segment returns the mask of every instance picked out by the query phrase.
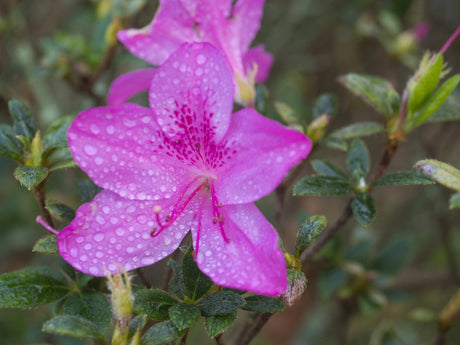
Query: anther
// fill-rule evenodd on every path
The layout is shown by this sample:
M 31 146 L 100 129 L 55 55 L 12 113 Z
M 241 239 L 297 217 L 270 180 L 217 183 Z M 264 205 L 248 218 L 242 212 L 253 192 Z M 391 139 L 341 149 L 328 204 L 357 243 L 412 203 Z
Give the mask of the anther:
M 213 217 L 212 222 L 213 220 L 213 224 L 217 224 L 218 220 L 217 217 Z
M 217 206 L 220 207 L 222 207 L 223 206 L 221 202 L 219 202 Z
M 160 205 L 157 205 L 153 207 L 153 211 L 155 214 L 159 214 L 161 212 L 162 208 Z
M 157 228 L 153 228 L 151 232 L 150 231 L 150 236 L 153 237 L 154 237 L 155 233 L 157 232 Z
M 225 217 L 224 216 L 220 216 L 219 222 L 222 223 L 225 221 Z
M 165 218 L 166 222 L 169 222 L 171 218 L 170 214 L 169 216 L 168 214 Z

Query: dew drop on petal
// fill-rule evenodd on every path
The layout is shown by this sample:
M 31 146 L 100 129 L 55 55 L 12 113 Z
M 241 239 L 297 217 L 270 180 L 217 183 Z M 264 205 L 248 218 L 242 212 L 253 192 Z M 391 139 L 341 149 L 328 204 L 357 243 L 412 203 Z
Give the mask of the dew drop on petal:
M 122 236 L 125 234 L 125 230 L 122 228 L 117 228 L 115 231 L 116 235 L 121 237 Z
M 95 254 L 97 258 L 102 258 L 103 257 L 103 253 L 99 251 L 97 252 L 95 253 L 97 254 Z
M 87 250 L 91 250 L 92 246 L 90 243 L 86 243 L 84 246 L 84 249 Z
M 76 241 L 78 243 L 82 243 L 83 242 L 85 238 L 82 236 L 81 236 L 77 238 Z
M 106 130 L 108 134 L 114 134 L 115 130 L 114 126 L 110 125 L 106 127 Z
M 86 144 L 83 149 L 86 154 L 92 156 L 96 154 L 97 152 L 97 148 L 89 144 Z
M 72 248 L 70 251 L 70 255 L 73 257 L 77 257 L 78 256 L 78 252 L 77 248 Z
M 93 236 L 94 241 L 99 242 L 101 242 L 104 238 L 104 234 L 102 233 L 98 233 Z
M 153 264 L 155 260 L 153 258 L 149 257 L 144 257 L 143 259 L 142 257 L 141 263 L 144 265 L 148 265 Z
M 203 54 L 199 54 L 198 56 L 197 54 L 196 61 L 199 65 L 200 63 L 200 65 L 205 63 L 206 62 L 206 58 Z
M 94 275 L 97 275 L 99 273 L 99 269 L 95 266 L 93 266 L 89 268 L 90 273 Z

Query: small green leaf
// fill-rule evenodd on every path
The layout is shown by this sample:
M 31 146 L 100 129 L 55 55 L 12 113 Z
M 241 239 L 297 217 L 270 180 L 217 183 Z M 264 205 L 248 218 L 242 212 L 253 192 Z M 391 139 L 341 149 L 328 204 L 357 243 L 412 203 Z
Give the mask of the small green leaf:
M 348 176 L 342 169 L 331 163 L 326 161 L 320 160 L 313 160 L 311 163 L 314 170 L 318 173 L 322 175 L 339 178 L 344 180 L 348 180 Z
M 329 148 L 338 150 L 347 152 L 346 151 L 348 150 L 348 145 L 346 141 L 341 139 L 335 138 L 329 136 L 329 137 L 326 138 L 320 141 L 320 144 L 324 146 Z
M 334 138 L 346 140 L 351 139 L 372 135 L 378 133 L 384 132 L 386 130 L 382 124 L 375 122 L 362 122 L 360 123 L 356 123 L 339 129 L 333 132 L 330 136 Z
M 162 290 L 156 289 L 143 289 L 135 292 L 134 295 L 135 299 L 133 309 L 135 313 L 142 314 L 146 314 L 148 318 L 155 320 L 165 320 L 169 319 L 168 311 L 171 306 L 177 304 L 178 302 L 175 298 L 168 293 Z
M 168 343 L 174 341 L 184 335 L 184 331 L 179 331 L 174 325 L 172 321 L 164 321 L 156 324 L 146 331 L 146 333 L 142 336 L 141 341 L 141 345 L 159 345 Z
M 75 211 L 70 207 L 64 204 L 60 203 L 54 203 L 46 205 L 46 209 L 48 210 L 55 215 L 56 215 L 65 220 L 72 221 L 75 217 Z
M 215 316 L 211 316 L 206 318 L 206 329 L 208 333 L 211 338 L 214 338 L 221 333 L 235 321 L 237 314 L 238 313 L 236 311 L 223 315 Z
M 409 97 L 408 108 L 408 112 L 409 114 L 407 120 L 413 122 L 413 116 L 417 111 L 423 107 L 426 102 L 436 88 L 439 82 L 441 75 L 444 63 L 443 55 L 439 53 L 433 61 L 428 62 L 429 65 L 427 66 L 426 70 L 422 72 L 418 71 L 416 75 L 419 79 L 409 83 L 415 83 Z M 420 75 L 418 74 L 423 73 Z
M 12 128 L 5 124 L 0 124 L 0 156 L 4 156 L 17 161 L 22 162 L 22 146 L 20 141 L 16 138 Z
M 397 172 L 388 174 L 381 177 L 371 183 L 372 186 L 397 185 L 416 185 L 421 184 L 423 185 L 434 184 L 434 181 L 428 178 L 424 175 L 418 171 L 403 171 L 401 172 Z
M 79 195 L 81 199 L 84 203 L 92 201 L 93 199 L 102 189 L 94 184 L 91 180 L 87 179 L 84 179 L 77 181 L 77 187 Z
M 37 127 L 35 121 L 32 117 L 28 109 L 21 102 L 14 100 L 8 101 L 8 106 L 10 114 L 13 120 L 13 127 L 15 132 L 17 136 L 21 136 L 25 138 L 29 144 L 35 136 L 35 134 L 37 131 Z
M 399 96 L 390 83 L 384 79 L 372 76 L 353 74 L 348 74 L 340 78 L 340 80 L 344 86 L 354 94 L 359 96 L 366 102 L 379 112 L 388 118 L 392 117 L 399 107 Z
M 346 194 L 352 190 L 353 186 L 351 182 L 347 180 L 340 178 L 328 176 L 311 176 L 304 178 L 297 183 L 294 188 L 294 195 L 305 195 L 303 196 L 318 195 L 320 196 L 325 195 L 339 195 Z
M 352 174 L 353 178 L 357 181 L 367 176 L 369 172 L 370 168 L 370 159 L 368 150 L 364 142 L 360 139 L 354 139 L 351 143 L 348 151 L 347 158 L 347 165 L 349 170 Z
M 112 317 L 111 308 L 109 303 L 103 293 L 97 292 L 84 291 L 84 292 L 73 294 L 64 301 L 61 306 L 60 314 L 77 316 L 89 321 L 98 328 L 101 333 L 105 333 L 108 329 L 110 325 Z
M 22 166 L 15 169 L 14 174 L 16 179 L 25 187 L 30 190 L 44 180 L 48 175 L 48 169 L 44 167 L 36 167 Z
M 107 344 L 106 340 L 103 335 L 94 324 L 87 320 L 76 316 L 66 315 L 61 315 L 63 316 L 58 316 L 46 322 L 42 327 L 42 331 L 55 334 L 77 338 L 84 339 L 92 339 L 102 343 L 103 344 Z
M 9 273 L 0 274 L 0 308 L 12 307 L 17 308 L 30 308 L 56 301 L 64 296 L 69 292 L 69 288 L 65 279 L 60 273 L 45 267 L 29 267 L 21 270 Z
M 335 96 L 331 94 L 322 94 L 317 100 L 313 109 L 313 117 L 314 119 L 318 118 L 323 115 L 334 115 L 337 111 L 337 100 Z
M 196 321 L 197 321 L 200 316 L 200 310 L 197 306 L 189 304 L 183 303 L 179 303 L 169 308 L 169 315 L 171 320 L 174 324 L 179 330 L 183 330 L 189 327 Z
M 185 295 L 185 289 L 183 281 L 182 266 L 177 262 L 175 260 L 169 259 L 167 265 L 173 270 L 174 274 L 169 284 L 170 289 L 178 298 L 183 299 Z
M 34 246 L 32 250 L 34 252 L 36 252 L 44 254 L 58 254 L 57 242 L 57 238 L 56 235 L 51 235 L 44 237 L 37 241 Z
M 312 216 L 307 218 L 304 222 L 297 236 L 295 255 L 299 259 L 304 251 L 314 240 L 321 232 L 325 227 L 327 222 L 325 216 Z
M 444 103 L 432 116 L 428 118 L 427 122 L 439 122 L 452 121 L 456 121 L 460 120 L 460 98 L 456 95 L 450 95 Z
M 135 317 L 130 321 L 129 328 L 128 338 L 132 338 L 138 331 L 142 331 L 142 330 L 145 325 L 147 321 L 147 316 L 144 314 L 140 314 Z
M 455 193 L 457 194 L 452 195 L 449 201 L 449 209 L 460 208 L 460 193 Z
M 182 267 L 183 279 L 186 292 L 188 297 L 190 297 L 192 301 L 194 301 L 200 298 L 207 293 L 213 284 L 209 277 L 204 274 L 198 267 L 192 255 L 192 247 L 190 247 L 186 254 L 185 254 L 183 258 Z
M 54 122 L 53 122 L 46 132 L 43 138 L 43 143 L 45 151 L 45 154 L 51 150 L 58 148 L 68 147 L 67 132 L 73 120 L 73 117 L 67 117 L 61 118 Z
M 250 296 L 245 299 L 246 303 L 242 308 L 244 310 L 263 313 L 273 313 L 284 310 L 284 305 L 279 299 L 267 296 L 259 295 L 253 295 L 255 296 Z
M 427 104 L 423 110 L 414 119 L 415 125 L 417 126 L 422 124 L 430 118 L 444 103 L 449 95 L 450 95 L 460 82 L 460 74 L 458 74 L 453 76 L 444 82 L 440 88 L 433 94 L 427 102 Z
M 441 184 L 445 186 L 458 192 L 460 192 L 460 171 L 454 167 L 446 163 L 439 161 L 431 159 L 423 160 L 417 162 L 414 167 L 432 179 Z
M 388 241 L 380 251 L 375 259 L 373 266 L 374 269 L 386 274 L 394 275 L 401 271 L 408 259 L 410 254 L 410 243 L 407 237 L 393 237 Z
M 68 168 L 76 167 L 77 165 L 73 158 L 69 148 L 64 148 L 60 147 L 52 150 L 48 153 L 50 154 L 45 157 L 45 162 L 44 164 L 48 167 L 51 172 L 63 169 Z
M 376 214 L 376 210 L 374 201 L 371 196 L 367 193 L 358 193 L 354 199 L 352 203 L 352 209 L 354 216 L 358 221 L 360 223 L 364 226 L 366 226 L 371 223 Z
M 243 297 L 233 292 L 227 291 L 220 292 L 215 292 L 209 295 L 202 299 L 198 305 L 200 308 L 202 316 L 211 316 L 222 315 L 227 314 L 245 305 L 245 301 Z

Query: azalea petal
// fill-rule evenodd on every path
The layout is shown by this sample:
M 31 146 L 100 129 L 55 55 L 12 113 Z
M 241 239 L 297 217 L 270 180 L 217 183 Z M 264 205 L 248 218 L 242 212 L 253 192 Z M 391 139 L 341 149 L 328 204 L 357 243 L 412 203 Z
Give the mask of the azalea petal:
M 168 137 L 181 139 L 187 136 L 192 124 L 194 131 L 198 131 L 197 136 L 204 135 L 213 139 L 216 143 L 222 138 L 227 130 L 230 119 L 233 102 L 233 89 L 232 73 L 224 54 L 209 43 L 185 43 L 162 65 L 154 75 L 150 92 L 150 105 L 156 116 L 159 124 Z
M 307 156 L 311 149 L 312 143 L 307 137 L 298 131 L 286 128 L 277 122 L 266 118 L 251 109 L 243 109 L 234 114 L 227 134 L 224 139 L 228 148 L 234 151 L 233 157 L 228 158 L 228 163 L 223 165 L 215 174 L 220 177 L 215 182 L 216 195 L 222 204 L 237 204 L 251 202 L 257 200 L 273 191 L 287 173 L 291 167 Z
M 112 82 L 107 97 L 107 101 L 108 105 L 113 106 L 119 105 L 125 102 L 132 97 L 142 91 L 147 91 L 150 87 L 155 69 L 153 68 L 148 68 L 146 69 L 142 69 L 127 73 L 120 76 Z
M 74 220 L 58 234 L 58 249 L 63 258 L 79 271 L 97 276 L 105 276 L 107 271 L 112 274 L 120 272 L 122 267 L 126 270 L 153 264 L 173 252 L 179 245 L 189 229 L 184 225 L 189 223 L 192 215 L 184 212 L 173 224 L 155 237 L 150 236 L 152 229 L 158 226 L 153 209 L 159 203 L 151 201 L 134 201 L 125 199 L 112 192 L 103 190 L 95 197 L 93 201 L 80 206 Z M 165 204 L 163 209 L 169 209 Z
M 233 9 L 233 16 L 232 20 L 234 25 L 238 27 L 239 32 L 240 46 L 241 51 L 247 51 L 251 43 L 254 39 L 260 27 L 263 11 L 265 0 L 238 0 Z
M 213 222 L 213 211 L 210 199 L 206 197 L 201 208 L 201 218 L 200 241 L 196 260 L 199 268 L 217 284 L 223 286 L 244 290 L 267 295 L 279 295 L 286 290 L 287 284 L 285 260 L 282 252 L 278 246 L 278 234 L 257 208 L 254 204 L 234 205 L 219 207 L 220 215 L 224 217 L 223 228 L 226 236 L 230 241 L 226 241 L 222 235 L 219 224 Z M 197 246 L 197 229 L 192 227 L 192 233 L 195 250 Z
M 132 54 L 154 65 L 161 65 L 169 56 L 173 52 L 184 42 L 198 40 L 194 27 L 195 22 L 188 11 L 183 5 L 181 0 L 161 0 L 159 8 L 152 22 L 142 29 L 129 29 L 120 31 L 116 34 L 118 38 Z
M 243 62 L 246 73 L 254 69 L 254 65 L 257 65 L 257 73 L 254 80 L 258 83 L 263 83 L 268 77 L 271 67 L 273 63 L 273 55 L 267 52 L 262 44 L 247 51 L 243 57 Z
M 176 158 L 174 148 L 166 147 L 164 135 L 158 127 L 152 114 L 151 110 L 134 104 L 127 103 L 116 107 L 100 107 L 87 110 L 77 116 L 68 131 L 69 146 L 75 160 L 97 185 L 117 193 L 121 196 L 130 199 L 151 200 L 170 199 L 186 181 L 191 181 L 195 175 L 187 169 L 183 162 Z

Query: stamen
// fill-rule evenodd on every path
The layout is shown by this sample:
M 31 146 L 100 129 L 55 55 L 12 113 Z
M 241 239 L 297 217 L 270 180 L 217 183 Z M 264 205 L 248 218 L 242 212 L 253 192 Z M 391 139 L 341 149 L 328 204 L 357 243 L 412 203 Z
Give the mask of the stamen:
M 44 221 L 42 217 L 41 216 L 37 216 L 36 218 L 36 222 L 40 224 L 44 227 L 49 231 L 57 235 L 58 235 L 58 231 L 57 231 Z
M 201 229 L 202 216 L 203 210 L 203 206 L 205 198 L 203 196 L 202 198 L 199 209 L 198 217 L 197 236 L 194 254 L 194 258 L 196 258 L 198 254 L 199 250 L 200 237 Z
M 151 232 L 150 231 L 150 236 L 153 237 L 155 236 L 153 235 L 157 232 L 157 228 L 153 228 Z
M 450 37 L 443 46 L 440 51 L 440 53 L 444 54 L 445 52 L 455 39 L 460 33 L 460 25 L 456 30 Z
M 224 217 L 220 215 L 218 208 L 220 208 L 222 205 L 217 199 L 213 182 L 211 180 L 209 184 L 210 185 L 210 189 L 212 201 L 213 211 L 213 223 L 215 224 L 218 222 L 214 222 L 214 219 L 219 220 L 219 226 L 221 234 L 224 239 L 227 243 L 230 242 L 230 238 L 227 237 L 224 230 L 223 226 L 225 219 Z

